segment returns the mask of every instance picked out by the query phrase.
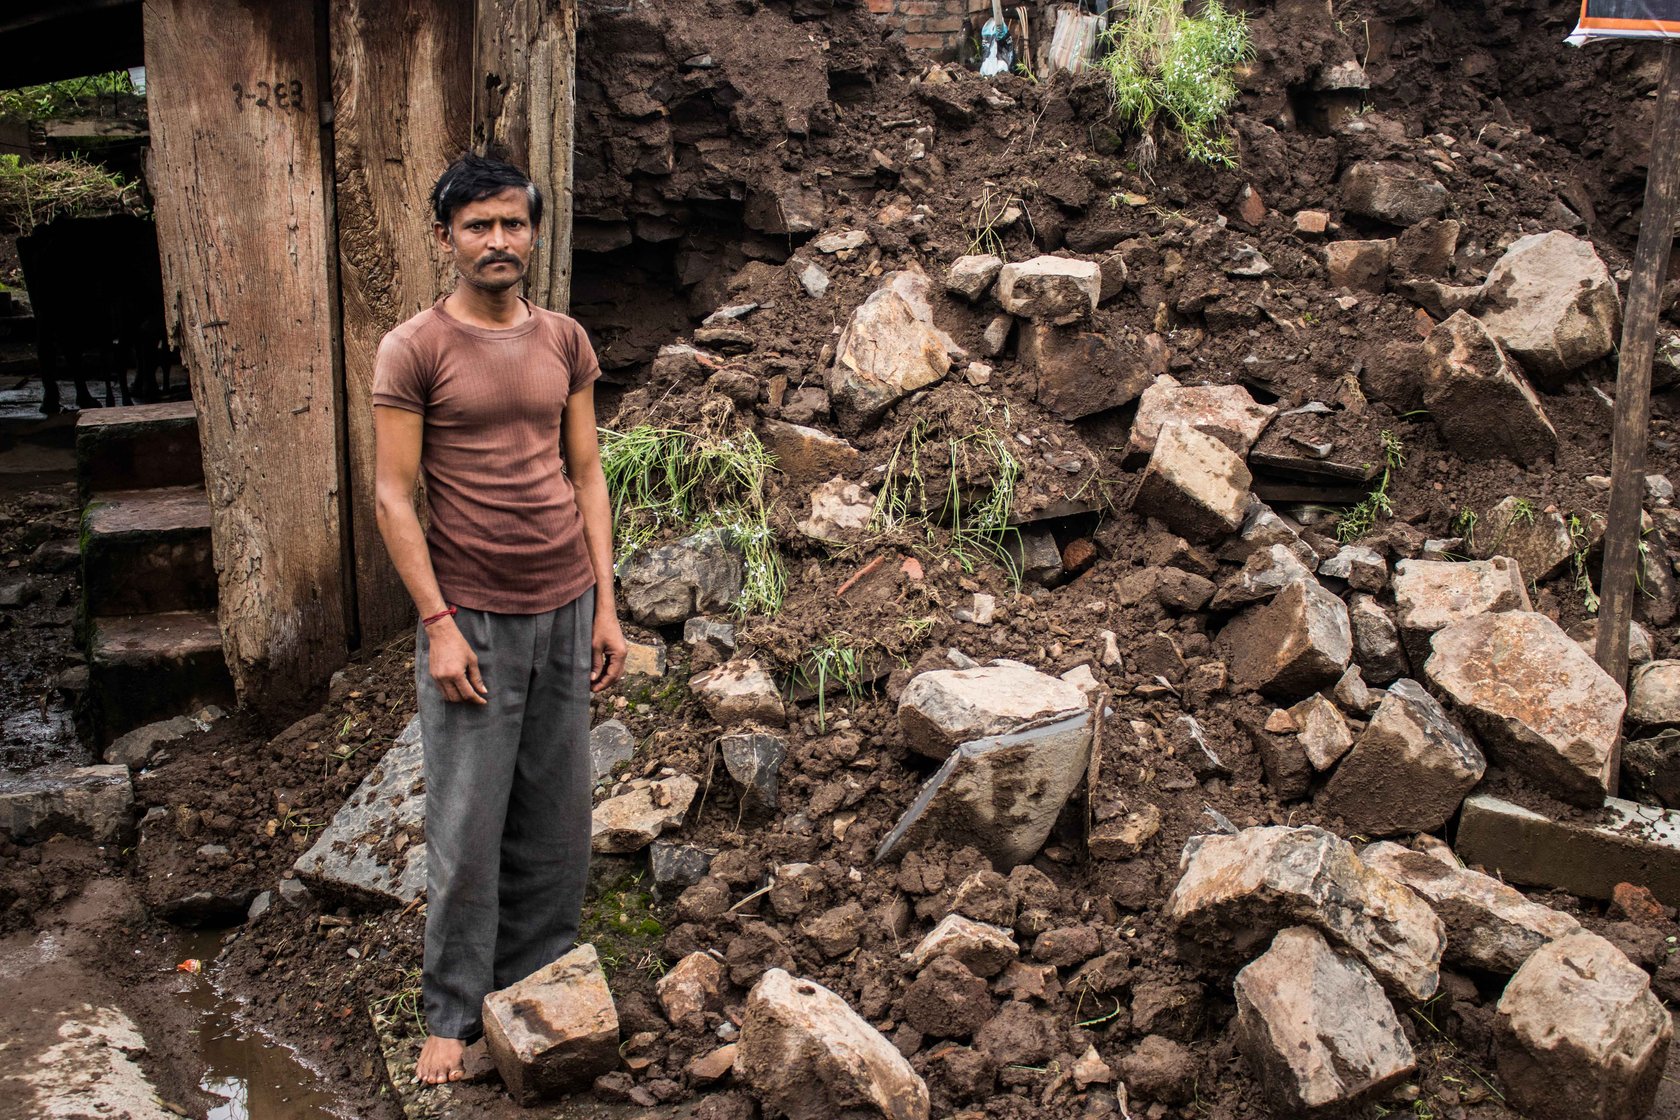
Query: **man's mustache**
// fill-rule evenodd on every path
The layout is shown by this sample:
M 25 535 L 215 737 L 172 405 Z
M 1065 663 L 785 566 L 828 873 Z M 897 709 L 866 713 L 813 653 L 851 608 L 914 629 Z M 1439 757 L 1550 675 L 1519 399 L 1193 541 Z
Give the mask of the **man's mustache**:
M 480 259 L 477 263 L 477 267 L 484 268 L 497 263 L 508 263 L 517 266 L 521 263 L 518 258 L 510 254 L 500 253 L 491 253 Z

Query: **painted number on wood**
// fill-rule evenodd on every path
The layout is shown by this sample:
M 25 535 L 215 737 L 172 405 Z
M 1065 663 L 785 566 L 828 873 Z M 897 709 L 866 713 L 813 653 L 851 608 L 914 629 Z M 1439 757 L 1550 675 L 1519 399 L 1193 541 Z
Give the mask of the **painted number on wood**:
M 265 80 L 254 81 L 248 84 L 236 82 L 231 85 L 235 100 L 236 109 L 242 113 L 247 106 L 274 111 L 304 111 L 304 94 L 302 82 L 296 79 L 270 82 Z

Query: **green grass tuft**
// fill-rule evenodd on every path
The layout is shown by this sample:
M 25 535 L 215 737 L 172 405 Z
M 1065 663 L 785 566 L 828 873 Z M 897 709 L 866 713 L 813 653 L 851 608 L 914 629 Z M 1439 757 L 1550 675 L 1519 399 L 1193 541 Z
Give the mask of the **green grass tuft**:
M 927 420 L 918 419 L 892 450 L 872 514 L 871 529 L 878 532 L 919 525 L 925 530 L 930 547 L 939 548 L 938 526 L 948 530 L 944 548 L 969 573 L 981 557 L 1001 564 L 1018 586 L 1021 573 L 1010 545 L 1018 542 L 1018 530 L 1011 525 L 1015 488 L 1022 471 L 1000 432 L 985 426 L 961 436 L 940 436 Z
M 1385 429 L 1380 434 L 1383 450 L 1383 469 L 1376 485 L 1364 500 L 1342 515 L 1337 524 L 1337 537 L 1340 542 L 1347 543 L 1358 539 L 1372 530 L 1380 519 L 1392 516 L 1393 511 L 1391 493 L 1394 472 L 1405 464 L 1404 444 L 1391 430 Z

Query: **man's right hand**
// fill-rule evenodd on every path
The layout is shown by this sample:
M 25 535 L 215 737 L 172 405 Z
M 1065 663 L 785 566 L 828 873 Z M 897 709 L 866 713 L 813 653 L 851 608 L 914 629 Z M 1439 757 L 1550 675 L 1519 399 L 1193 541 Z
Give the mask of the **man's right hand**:
M 447 701 L 486 704 L 488 691 L 480 675 L 478 658 L 451 618 L 444 618 L 428 628 L 429 650 L 429 672 Z

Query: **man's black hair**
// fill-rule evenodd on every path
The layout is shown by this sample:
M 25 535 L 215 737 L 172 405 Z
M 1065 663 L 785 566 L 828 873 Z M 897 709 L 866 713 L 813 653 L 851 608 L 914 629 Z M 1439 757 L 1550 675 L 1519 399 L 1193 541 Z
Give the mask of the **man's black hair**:
M 521 168 L 504 161 L 468 153 L 463 155 L 447 168 L 434 186 L 432 200 L 435 220 L 446 227 L 450 226 L 454 214 L 470 203 L 484 200 L 510 188 L 524 189 L 527 193 L 532 227 L 540 225 L 543 208 L 542 192 Z

